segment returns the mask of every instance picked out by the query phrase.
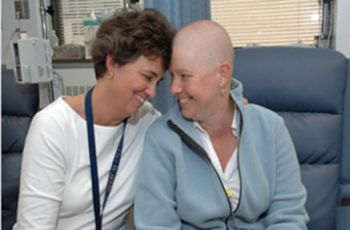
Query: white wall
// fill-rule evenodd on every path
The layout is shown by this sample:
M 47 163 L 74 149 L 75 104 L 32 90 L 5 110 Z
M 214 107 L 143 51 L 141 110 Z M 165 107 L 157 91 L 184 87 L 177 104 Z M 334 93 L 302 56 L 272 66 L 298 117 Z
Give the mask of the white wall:
M 335 49 L 341 52 L 349 58 L 350 58 L 350 0 L 337 0 L 336 9 L 336 18 L 335 39 Z
M 79 67 L 69 68 L 63 67 L 55 68 L 55 66 L 54 65 L 54 69 L 58 75 L 62 77 L 64 85 L 64 94 L 67 95 L 74 95 L 83 93 L 96 83 L 95 73 L 94 72 L 93 67 L 86 67 L 82 66 L 81 68 Z

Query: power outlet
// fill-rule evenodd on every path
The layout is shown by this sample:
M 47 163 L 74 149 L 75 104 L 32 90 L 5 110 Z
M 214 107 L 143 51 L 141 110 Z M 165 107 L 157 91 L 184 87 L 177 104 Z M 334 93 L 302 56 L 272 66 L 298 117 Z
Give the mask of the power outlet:
M 16 0 L 14 1 L 15 7 L 15 11 L 16 15 L 15 16 L 17 20 L 20 19 L 28 19 L 30 18 L 29 11 L 29 5 L 28 0 Z

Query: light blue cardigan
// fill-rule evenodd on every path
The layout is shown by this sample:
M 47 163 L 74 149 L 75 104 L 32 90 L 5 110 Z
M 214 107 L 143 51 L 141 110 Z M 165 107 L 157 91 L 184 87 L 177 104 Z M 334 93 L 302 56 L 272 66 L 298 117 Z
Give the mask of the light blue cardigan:
M 137 184 L 134 212 L 136 228 L 153 230 L 158 229 L 274 229 L 278 230 L 297 229 L 307 229 L 308 216 L 305 209 L 306 191 L 301 181 L 299 167 L 295 150 L 291 139 L 283 120 L 275 113 L 259 106 L 251 104 L 243 106 L 242 99 L 242 87 L 239 81 L 234 81 L 234 85 L 231 95 L 238 108 L 240 116 L 239 127 L 238 162 L 241 180 L 240 200 L 236 211 L 232 209 L 217 173 L 207 157 L 197 129 L 192 122 L 183 118 L 177 106 L 160 118 L 150 127 L 146 135 L 144 151 Z

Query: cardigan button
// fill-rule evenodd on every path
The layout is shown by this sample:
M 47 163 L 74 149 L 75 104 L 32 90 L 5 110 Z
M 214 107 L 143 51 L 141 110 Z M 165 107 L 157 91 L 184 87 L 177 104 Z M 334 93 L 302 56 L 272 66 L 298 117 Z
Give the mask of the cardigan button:
M 228 188 L 226 189 L 226 193 L 229 199 L 230 198 L 233 196 L 233 189 L 232 188 Z

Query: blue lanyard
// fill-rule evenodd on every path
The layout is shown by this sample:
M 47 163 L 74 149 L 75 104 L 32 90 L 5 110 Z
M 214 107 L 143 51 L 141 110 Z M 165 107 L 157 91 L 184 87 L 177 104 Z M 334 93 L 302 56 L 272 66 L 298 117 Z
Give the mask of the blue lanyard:
M 96 230 L 101 230 L 102 226 L 102 222 L 103 212 L 114 182 L 115 177 L 117 173 L 118 168 L 120 161 L 123 145 L 125 130 L 127 123 L 127 119 L 124 120 L 123 127 L 123 132 L 116 151 L 109 174 L 102 209 L 102 213 L 100 213 L 101 209 L 100 207 L 99 184 L 97 163 L 96 156 L 95 137 L 94 132 L 94 128 L 92 108 L 91 98 L 92 94 L 93 88 L 86 94 L 85 101 L 85 113 L 87 125 L 88 139 L 89 149 L 89 153 L 91 168 L 90 166 L 91 172 L 92 188 L 94 209 L 95 221 L 96 226 Z

